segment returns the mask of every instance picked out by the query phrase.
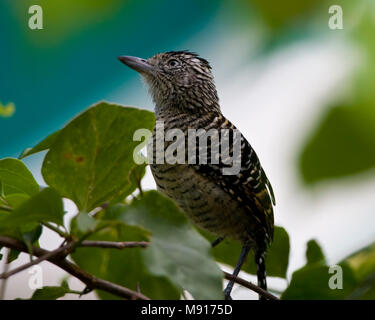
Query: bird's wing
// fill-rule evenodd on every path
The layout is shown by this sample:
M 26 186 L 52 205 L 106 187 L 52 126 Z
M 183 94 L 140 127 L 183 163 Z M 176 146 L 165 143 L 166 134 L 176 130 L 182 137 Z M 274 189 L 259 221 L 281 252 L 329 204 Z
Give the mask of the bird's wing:
M 273 237 L 274 216 L 273 215 L 273 203 L 275 206 L 275 199 L 272 187 L 261 165 L 258 157 L 248 141 L 238 132 L 237 136 L 235 133 L 236 127 L 223 117 L 215 120 L 220 122 L 220 129 L 226 129 L 229 133 L 229 142 L 227 147 L 223 147 L 223 130 L 219 144 L 221 145 L 220 153 L 220 157 L 216 164 L 212 160 L 211 150 L 214 145 L 216 140 L 212 140 L 207 146 L 207 164 L 199 164 L 191 166 L 198 172 L 218 184 L 221 188 L 232 196 L 236 201 L 240 201 L 258 224 L 258 231 L 262 230 L 262 234 L 261 238 L 265 236 L 267 243 L 271 242 Z M 223 155 L 233 155 L 233 148 L 236 143 L 240 148 L 240 166 L 237 173 L 233 174 L 223 174 L 223 169 L 229 167 Z

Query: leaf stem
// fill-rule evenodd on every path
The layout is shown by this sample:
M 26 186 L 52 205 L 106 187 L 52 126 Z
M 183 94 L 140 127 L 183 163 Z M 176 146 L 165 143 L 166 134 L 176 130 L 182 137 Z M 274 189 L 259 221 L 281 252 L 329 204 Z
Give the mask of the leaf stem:
M 43 222 L 42 225 L 55 232 L 61 236 L 62 238 L 69 239 L 71 238 L 70 234 L 62 230 L 55 226 L 50 223 L 46 222 Z
M 0 210 L 7 211 L 7 212 L 11 212 L 14 210 L 10 207 L 5 205 L 0 205 Z

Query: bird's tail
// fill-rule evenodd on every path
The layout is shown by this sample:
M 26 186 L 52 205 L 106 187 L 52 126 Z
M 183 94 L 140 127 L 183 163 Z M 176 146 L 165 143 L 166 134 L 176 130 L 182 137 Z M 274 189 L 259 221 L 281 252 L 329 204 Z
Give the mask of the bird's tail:
M 266 271 L 265 258 L 265 250 L 258 250 L 255 255 L 255 263 L 257 267 L 257 270 L 258 286 L 263 289 L 267 291 Z M 265 298 L 261 295 L 259 295 L 259 300 L 264 300 Z

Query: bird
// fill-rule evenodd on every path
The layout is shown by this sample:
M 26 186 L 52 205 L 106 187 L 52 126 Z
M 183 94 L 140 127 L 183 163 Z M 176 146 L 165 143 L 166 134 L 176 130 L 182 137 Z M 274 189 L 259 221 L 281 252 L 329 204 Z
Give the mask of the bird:
M 270 182 L 254 149 L 242 134 L 222 113 L 210 63 L 196 53 L 187 50 L 158 53 L 147 59 L 131 56 L 119 56 L 118 59 L 124 64 L 140 74 L 148 87 L 155 106 L 156 122 L 163 124 L 164 131 L 177 129 L 187 136 L 193 130 L 204 132 L 214 132 L 209 138 L 206 146 L 194 145 L 190 151 L 184 153 L 183 162 L 155 161 L 156 151 L 155 145 L 158 137 L 157 129 L 154 129 L 151 146 L 147 151 L 152 153 L 150 168 L 158 190 L 176 202 L 195 225 L 217 236 L 211 246 L 217 246 L 224 238 L 238 240 L 242 246 L 241 253 L 233 274 L 224 291 L 224 299 L 231 300 L 231 293 L 234 283 L 249 252 L 253 251 L 257 268 L 258 286 L 267 291 L 265 258 L 267 250 L 273 241 L 275 196 Z M 237 169 L 230 173 L 223 171 L 233 165 L 237 160 Z M 175 142 L 167 141 L 162 148 L 162 153 Z M 220 152 L 210 155 L 214 147 Z M 239 150 L 239 157 L 235 160 L 234 153 Z M 224 135 L 228 136 L 226 145 L 224 145 Z M 227 161 L 233 155 L 232 163 Z M 197 142 L 197 136 L 191 140 Z M 261 294 L 258 299 L 265 299 Z M 184 142 L 189 143 L 187 137 Z

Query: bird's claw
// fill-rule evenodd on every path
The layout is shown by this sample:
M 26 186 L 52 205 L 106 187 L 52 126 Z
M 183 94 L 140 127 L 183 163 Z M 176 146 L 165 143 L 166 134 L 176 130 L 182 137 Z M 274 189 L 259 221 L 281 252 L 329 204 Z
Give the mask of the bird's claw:
M 225 289 L 224 292 L 225 301 L 226 300 L 233 300 L 231 296 L 231 290 L 229 290 Z

